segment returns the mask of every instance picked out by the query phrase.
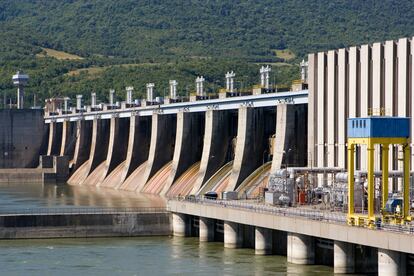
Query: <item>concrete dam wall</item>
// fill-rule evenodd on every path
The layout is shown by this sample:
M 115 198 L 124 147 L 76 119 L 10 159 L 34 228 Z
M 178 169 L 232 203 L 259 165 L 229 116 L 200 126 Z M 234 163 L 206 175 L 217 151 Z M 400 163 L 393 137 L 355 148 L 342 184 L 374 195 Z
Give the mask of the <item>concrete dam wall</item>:
M 113 116 L 107 119 L 97 117 L 92 120 L 53 122 L 49 124 L 48 154 L 52 155 L 69 156 L 71 173 L 68 183 L 72 185 L 87 185 L 171 196 L 180 196 L 203 193 L 207 191 L 236 191 L 257 194 L 259 189 L 266 186 L 267 178 L 262 175 L 287 166 L 306 166 L 307 158 L 307 104 L 279 104 L 274 106 L 258 107 L 242 105 L 236 109 L 226 110 L 211 109 L 201 112 L 188 112 L 182 109 L 176 113 L 166 114 L 154 112 L 151 116 L 142 116 L 134 114 L 129 117 L 122 117 Z
M 48 125 L 45 125 L 43 117 L 43 110 L 37 109 L 4 109 L 0 111 L 0 120 L 1 124 L 0 133 L 0 168 L 32 168 L 37 167 L 39 160 L 39 155 L 46 153 L 46 146 L 44 142 L 48 141 L 47 137 L 48 133 Z M 61 140 L 61 137 L 56 137 L 52 140 L 56 141 Z
M 65 214 L 27 214 L 5 215 L 0 216 L 0 239 L 20 239 L 43 238 L 57 238 L 102 237 L 125 236 L 148 236 L 169 235 L 172 233 L 171 226 L 171 213 L 162 211 L 144 212 L 121 212 Z

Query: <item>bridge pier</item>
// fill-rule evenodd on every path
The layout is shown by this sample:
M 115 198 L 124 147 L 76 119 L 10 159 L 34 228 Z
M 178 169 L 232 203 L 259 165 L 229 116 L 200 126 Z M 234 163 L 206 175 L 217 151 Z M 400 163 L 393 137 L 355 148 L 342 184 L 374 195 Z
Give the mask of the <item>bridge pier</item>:
M 354 244 L 345 242 L 338 241 L 334 241 L 334 273 L 342 274 L 355 273 L 355 248 Z
M 406 275 L 406 254 L 400 252 L 378 248 L 378 275 L 383 276 L 387 275 L 388 276 Z
M 215 237 L 214 238 L 215 230 L 215 220 L 213 219 L 208 218 L 204 217 L 200 217 L 199 220 L 199 238 L 200 242 L 209 242 L 214 241 Z
M 188 236 L 189 232 L 190 222 L 189 223 L 189 218 L 186 214 L 178 213 L 172 213 L 173 229 L 173 235 L 176 236 L 180 237 L 184 237 Z
M 228 221 L 224 221 L 224 247 L 227 248 L 241 248 L 243 244 L 243 237 L 242 228 L 240 224 L 233 222 Z
M 51 156 L 52 155 L 59 155 L 60 153 L 62 138 L 62 123 L 52 122 L 51 121 L 49 128 L 49 138 L 48 142 L 47 155 Z
M 288 262 L 296 264 L 315 264 L 315 242 L 313 237 L 306 235 L 289 232 L 287 236 L 288 240 L 287 251 L 287 258 Z
M 165 195 L 176 180 L 193 164 L 201 159 L 203 141 L 202 139 L 204 131 L 204 114 L 199 112 L 192 113 L 180 111 L 177 115 L 177 125 L 174 151 L 171 174 L 169 176 L 166 184 L 161 192 L 161 195 Z
M 271 229 L 264 228 L 255 226 L 255 254 L 258 255 L 268 255 L 272 253 L 273 238 L 273 234 Z
M 192 190 L 192 194 L 196 194 L 202 187 L 207 180 L 219 169 L 226 163 L 228 148 L 230 146 L 230 142 L 233 137 L 233 134 L 231 130 L 231 118 L 232 114 L 230 111 L 222 110 L 207 110 L 205 114 L 205 126 L 203 146 L 200 167 L 197 179 Z

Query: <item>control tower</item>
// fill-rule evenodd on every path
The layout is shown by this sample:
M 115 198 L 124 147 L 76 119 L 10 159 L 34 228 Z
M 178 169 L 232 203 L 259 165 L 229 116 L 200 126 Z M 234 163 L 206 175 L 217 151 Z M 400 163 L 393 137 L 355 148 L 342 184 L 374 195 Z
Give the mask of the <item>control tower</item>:
M 24 107 L 24 87 L 27 83 L 29 79 L 29 76 L 26 74 L 24 74 L 19 71 L 17 71 L 17 73 L 12 77 L 13 83 L 16 87 L 17 85 L 17 108 L 19 109 L 23 109 Z

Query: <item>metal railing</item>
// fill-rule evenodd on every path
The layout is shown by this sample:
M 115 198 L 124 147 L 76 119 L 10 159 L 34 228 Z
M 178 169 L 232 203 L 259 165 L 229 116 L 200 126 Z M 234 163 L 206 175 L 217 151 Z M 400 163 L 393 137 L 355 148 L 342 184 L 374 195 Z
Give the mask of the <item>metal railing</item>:
M 347 224 L 347 213 L 333 212 L 301 208 L 285 207 L 266 205 L 260 200 L 233 200 L 233 201 L 209 199 L 198 197 L 190 197 L 184 198 L 174 198 L 174 200 L 183 201 L 193 203 L 218 206 L 250 211 L 260 213 L 266 213 L 281 216 L 297 217 L 332 223 Z M 374 226 L 376 230 L 395 232 L 409 234 L 414 234 L 414 225 L 410 224 L 402 225 L 397 225 L 381 222 Z M 357 225 L 352 227 L 358 227 Z
M 0 209 L 0 216 L 5 216 L 28 215 L 64 215 L 91 214 L 120 214 L 143 213 L 161 213 L 168 212 L 166 207 L 108 207 L 72 207 L 52 208 L 30 208 L 8 209 Z

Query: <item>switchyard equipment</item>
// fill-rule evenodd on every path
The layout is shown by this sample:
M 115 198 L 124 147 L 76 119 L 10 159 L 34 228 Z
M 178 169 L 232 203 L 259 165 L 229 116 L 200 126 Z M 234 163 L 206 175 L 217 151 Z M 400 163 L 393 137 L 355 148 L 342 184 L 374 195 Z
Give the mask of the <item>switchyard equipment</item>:
M 353 225 L 373 227 L 379 218 L 375 216 L 374 207 L 374 196 L 375 192 L 374 173 L 374 146 L 378 144 L 382 146 L 381 162 L 382 166 L 382 199 L 381 208 L 383 221 L 402 224 L 411 220 L 409 213 L 409 186 L 410 144 L 410 118 L 392 117 L 378 117 L 374 116 L 363 118 L 349 118 L 347 126 L 348 132 L 348 176 L 354 176 L 355 167 L 355 145 L 367 145 L 368 167 L 367 175 L 368 189 L 368 215 L 356 214 L 354 208 L 354 177 L 348 177 L 348 216 L 347 220 L 349 225 Z M 389 176 L 388 169 L 389 144 L 394 145 L 401 145 L 404 153 L 403 158 L 403 196 L 400 200 L 387 204 L 388 198 L 388 180 Z M 403 205 L 398 208 L 390 208 L 390 206 L 394 206 L 397 201 Z M 397 211 L 400 207 L 402 211 L 396 212 Z

